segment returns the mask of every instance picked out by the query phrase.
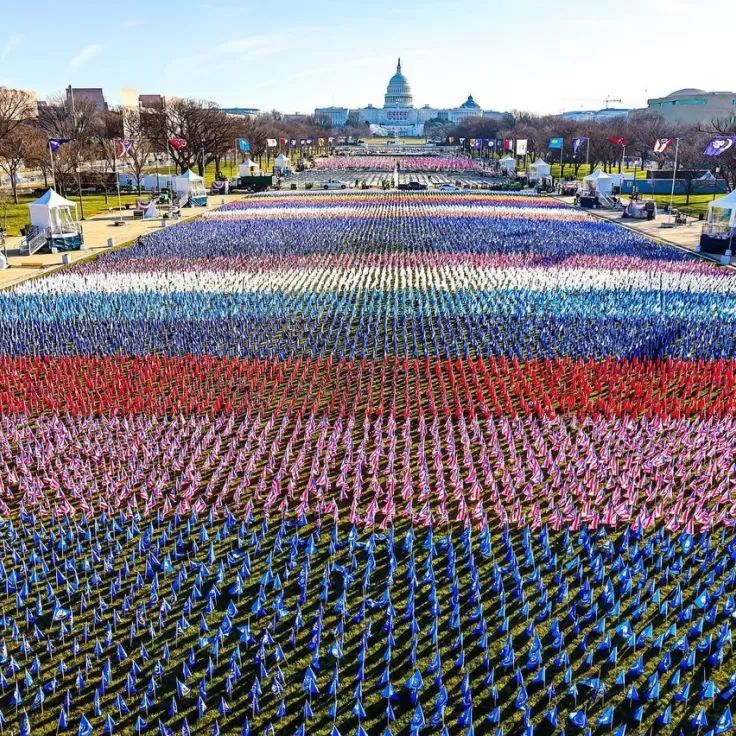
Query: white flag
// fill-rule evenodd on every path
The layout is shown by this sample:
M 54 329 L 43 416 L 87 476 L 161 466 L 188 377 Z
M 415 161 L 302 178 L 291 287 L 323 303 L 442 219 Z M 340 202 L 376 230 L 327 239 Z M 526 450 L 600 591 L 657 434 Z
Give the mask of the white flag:
M 516 156 L 522 156 L 526 155 L 527 151 L 527 147 L 528 139 L 517 139 L 516 144 Z
M 267 142 L 268 147 L 275 147 L 279 144 L 278 143 L 276 139 L 269 138 L 268 137 Z

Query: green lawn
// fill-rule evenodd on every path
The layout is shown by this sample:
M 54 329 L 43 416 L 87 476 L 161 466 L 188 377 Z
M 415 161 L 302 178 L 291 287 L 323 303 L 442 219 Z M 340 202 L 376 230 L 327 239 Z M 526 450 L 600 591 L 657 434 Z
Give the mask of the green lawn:
M 37 198 L 32 195 L 21 195 L 19 199 L 19 204 L 15 205 L 10 199 L 0 199 L 0 226 L 5 227 L 7 222 L 7 235 L 19 235 L 21 227 L 25 226 L 29 221 L 28 204 Z M 117 194 L 109 194 L 109 202 L 105 201 L 104 195 L 83 195 L 85 219 L 106 211 L 111 207 L 117 207 L 118 202 Z M 138 198 L 137 194 L 123 194 L 121 198 L 123 203 L 133 203 Z M 68 198 L 75 202 L 79 202 L 79 198 L 74 195 Z M 5 216 L 5 206 L 8 202 L 7 213 L 7 221 Z M 81 208 L 77 209 L 81 219 Z

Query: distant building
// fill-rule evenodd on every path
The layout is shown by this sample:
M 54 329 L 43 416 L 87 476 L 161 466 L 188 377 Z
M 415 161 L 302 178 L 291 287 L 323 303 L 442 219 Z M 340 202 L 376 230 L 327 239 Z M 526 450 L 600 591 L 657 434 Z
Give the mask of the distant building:
M 315 116 L 319 120 L 325 120 L 329 119 L 331 127 L 336 128 L 344 127 L 347 123 L 349 118 L 349 112 L 348 108 L 331 106 L 330 107 L 316 108 L 314 112 Z
M 163 106 L 165 103 L 165 98 L 163 95 L 155 94 L 140 94 L 138 97 L 138 104 L 141 109 L 152 108 L 157 108 Z
M 619 108 L 605 108 L 600 110 L 574 111 L 563 112 L 562 117 L 568 120 L 572 120 L 580 122 L 602 122 L 617 118 L 627 117 L 632 110 Z
M 692 88 L 685 88 L 674 92 L 665 97 L 648 99 L 648 109 L 655 112 L 668 121 L 687 123 L 709 122 L 715 119 L 728 119 L 736 116 L 736 93 L 728 91 L 707 92 L 703 90 Z
M 251 117 L 259 115 L 261 111 L 257 108 L 234 107 L 230 108 L 220 108 L 222 112 L 223 112 L 229 115 L 245 117 Z
M 108 106 L 102 88 L 72 88 L 70 85 L 66 90 L 67 99 L 74 102 L 84 99 L 92 100 L 95 104 L 98 111 L 102 112 L 108 110 Z
M 421 136 L 424 130 L 424 124 L 430 120 L 437 119 L 456 124 L 467 118 L 476 117 L 501 117 L 502 113 L 491 110 L 485 110 L 469 95 L 464 103 L 454 108 L 436 108 L 429 105 L 419 108 L 414 107 L 412 89 L 402 71 L 400 58 L 397 64 L 396 73 L 389 79 L 383 107 L 377 108 L 370 104 L 363 108 L 349 111 L 345 108 L 335 107 L 315 108 L 315 115 L 327 115 L 333 122 L 333 127 L 343 127 L 350 118 L 355 118 L 357 122 L 369 124 L 374 132 L 380 135 Z

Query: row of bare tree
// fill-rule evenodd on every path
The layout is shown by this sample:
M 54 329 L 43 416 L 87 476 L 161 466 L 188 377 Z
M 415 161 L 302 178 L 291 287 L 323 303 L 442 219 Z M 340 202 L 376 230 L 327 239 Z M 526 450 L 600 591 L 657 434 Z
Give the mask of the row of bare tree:
M 54 97 L 38 108 L 38 117 L 28 96 L 15 90 L 0 88 L 0 168 L 10 177 L 14 201 L 18 202 L 17 178 L 22 170 L 30 169 L 41 172 L 48 187 L 52 164 L 48 143 L 49 138 L 70 139 L 53 156 L 55 186 L 64 194 L 71 188 L 95 185 L 107 192 L 118 169 L 114 138 L 132 138 L 136 141 L 125 158 L 125 167 L 140 181 L 143 171 L 162 156 L 171 157 L 178 172 L 193 168 L 202 175 L 206 166 L 214 162 L 218 171 L 226 156 L 235 155 L 236 140 L 241 137 L 250 139 L 251 157 L 259 157 L 267 151 L 267 138 L 316 138 L 332 134 L 321 121 L 311 118 L 295 121 L 286 119 L 276 112 L 256 117 L 227 115 L 213 103 L 191 99 L 174 99 L 154 108 L 100 111 L 93 100 L 85 97 L 74 99 L 64 94 Z M 176 149 L 167 142 L 173 138 L 183 138 L 187 143 L 186 147 Z
M 717 167 L 732 189 L 736 187 L 736 147 L 715 159 L 704 156 L 704 151 L 711 137 L 725 135 L 736 136 L 736 117 L 693 125 L 668 122 L 653 111 L 642 111 L 602 122 L 584 122 L 565 119 L 560 116 L 538 116 L 530 113 L 514 111 L 499 119 L 485 118 L 470 118 L 453 127 L 442 128 L 442 135 L 465 139 L 467 147 L 471 138 L 527 139 L 527 155 L 557 162 L 562 154 L 563 175 L 570 174 L 577 176 L 581 166 L 588 161 L 592 167 L 601 166 L 608 170 L 621 166 L 625 148 L 609 139 L 626 138 L 625 156 L 629 159 L 653 162 L 656 168 L 673 170 L 676 145 L 669 146 L 665 153 L 654 153 L 653 146 L 655 140 L 663 138 L 679 138 L 678 155 L 678 169 L 713 169 Z M 547 149 L 550 137 L 563 137 L 565 142 L 563 151 Z M 573 153 L 573 139 L 587 137 L 577 154 Z

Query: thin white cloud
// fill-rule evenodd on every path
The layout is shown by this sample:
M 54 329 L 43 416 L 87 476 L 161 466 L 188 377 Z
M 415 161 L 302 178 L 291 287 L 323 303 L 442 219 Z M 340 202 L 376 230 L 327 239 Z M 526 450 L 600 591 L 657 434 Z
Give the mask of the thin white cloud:
M 24 42 L 24 37 L 20 35 L 12 35 L 7 41 L 3 47 L 0 56 L 0 61 L 4 60 L 14 51 L 21 47 Z
M 235 62 L 247 60 L 267 55 L 277 54 L 287 50 L 287 36 L 280 34 L 260 34 L 244 38 L 223 42 L 211 48 L 205 53 L 193 54 L 173 59 L 166 67 L 166 74 L 171 75 L 180 74 L 184 69 L 189 76 L 196 76 L 204 70 L 211 72 L 213 59 L 220 66 L 226 66 Z
M 121 28 L 125 29 L 129 29 L 134 27 L 138 25 L 139 21 L 135 19 L 130 19 L 123 21 L 121 24 Z
M 91 44 L 82 49 L 76 56 L 71 59 L 68 65 L 68 71 L 74 71 L 79 69 L 85 65 L 90 60 L 101 53 L 105 46 L 101 44 Z

